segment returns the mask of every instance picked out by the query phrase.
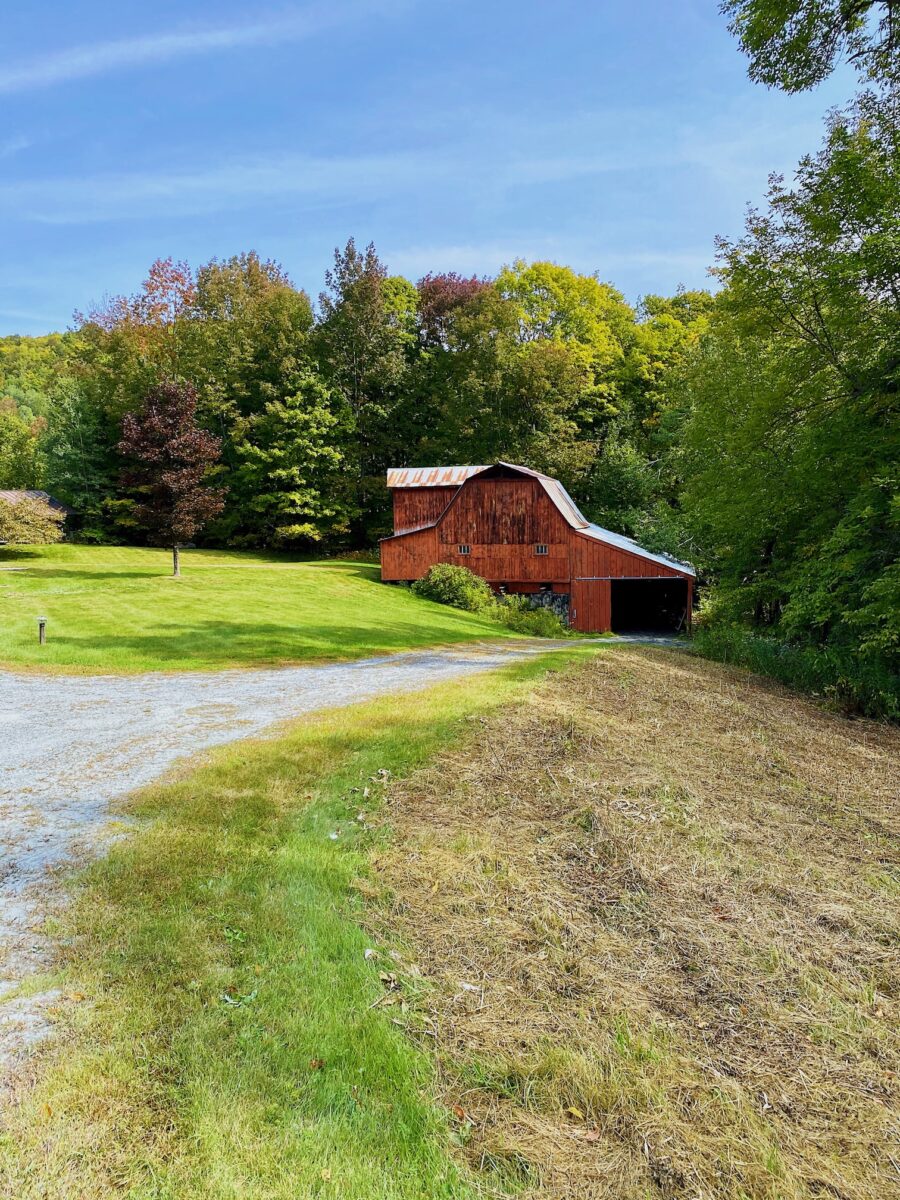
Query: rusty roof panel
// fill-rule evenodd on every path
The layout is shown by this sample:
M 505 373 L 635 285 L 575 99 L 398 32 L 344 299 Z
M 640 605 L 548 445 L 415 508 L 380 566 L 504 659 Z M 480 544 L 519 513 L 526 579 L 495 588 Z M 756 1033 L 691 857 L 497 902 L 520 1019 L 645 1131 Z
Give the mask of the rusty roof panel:
M 402 488 L 458 486 L 472 475 L 485 469 L 485 466 L 441 466 L 439 467 L 402 468 L 389 469 L 387 473 L 387 488 Z

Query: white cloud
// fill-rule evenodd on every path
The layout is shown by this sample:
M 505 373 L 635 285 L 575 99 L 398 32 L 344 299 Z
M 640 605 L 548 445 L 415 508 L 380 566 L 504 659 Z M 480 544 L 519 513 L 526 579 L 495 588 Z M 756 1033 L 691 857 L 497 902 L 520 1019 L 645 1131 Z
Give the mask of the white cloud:
M 429 150 L 402 150 L 341 156 L 320 156 L 289 152 L 261 157 L 237 158 L 190 168 L 20 180 L 0 185 L 0 210 L 24 219 L 51 224 L 79 224 L 110 220 L 203 215 L 242 208 L 264 199 L 297 198 L 316 203 L 370 202 L 410 195 L 439 186 L 445 194 L 468 195 L 474 203 L 487 192 L 590 177 L 621 169 L 608 162 L 587 157 L 547 158 L 512 153 L 504 161 L 488 160 L 484 151 L 463 145 Z
M 29 220 L 52 224 L 78 224 L 109 220 L 201 215 L 244 207 L 260 200 L 297 197 L 318 201 L 380 198 L 426 178 L 431 180 L 449 170 L 440 158 L 401 153 L 332 157 L 288 153 L 266 157 L 230 160 L 193 169 L 98 174 L 93 176 L 26 180 L 0 185 L 0 209 Z
M 177 32 L 152 34 L 78 46 L 44 55 L 22 64 L 0 66 L 0 93 L 15 93 L 102 75 L 127 68 L 168 62 L 180 58 L 236 49 L 302 40 L 323 30 L 356 18 L 395 10 L 398 4 L 359 1 L 354 3 L 318 4 L 293 13 L 249 23 L 187 29 Z
M 30 140 L 23 136 L 16 136 L 0 142 L 0 159 L 10 157 L 26 149 L 32 144 Z

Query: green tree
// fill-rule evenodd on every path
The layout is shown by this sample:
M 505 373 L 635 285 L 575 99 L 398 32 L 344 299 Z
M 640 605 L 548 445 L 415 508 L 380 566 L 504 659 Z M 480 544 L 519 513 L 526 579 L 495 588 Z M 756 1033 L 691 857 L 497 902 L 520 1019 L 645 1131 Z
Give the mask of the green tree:
M 340 403 L 318 378 L 310 372 L 293 395 L 267 403 L 264 410 L 240 421 L 233 446 L 238 467 L 230 476 L 233 503 L 223 522 L 232 544 L 282 547 L 305 546 L 345 537 L 348 530 L 348 498 L 342 475 L 343 459 Z
M 36 418 L 29 412 L 26 417 L 12 397 L 0 397 L 0 489 L 31 489 L 40 487 L 42 483 L 42 460 L 39 447 L 41 435 L 46 427 L 45 418 Z
M 348 440 L 343 448 L 348 476 L 353 486 L 353 540 L 362 545 L 388 527 L 388 499 L 384 482 L 385 470 L 394 462 L 403 440 L 396 418 L 411 357 L 415 353 L 417 292 L 411 283 L 399 277 L 389 277 L 372 244 L 360 251 L 351 237 L 343 251 L 335 250 L 334 267 L 326 273 L 326 288 L 319 297 L 320 317 L 314 340 L 316 357 L 328 384 L 342 395 L 349 413 Z
M 102 541 L 109 537 L 114 513 L 121 508 L 118 492 L 119 456 L 115 450 L 116 430 L 75 377 L 63 375 L 50 390 L 50 415 L 42 446 L 44 465 L 44 486 L 49 493 L 73 509 L 71 522 L 79 538 L 91 541 Z
M 308 338 L 313 322 L 312 306 L 306 293 L 295 288 L 279 263 L 262 260 L 252 251 L 223 261 L 213 260 L 198 270 L 193 305 L 184 332 L 182 370 L 198 390 L 201 414 L 227 443 L 233 421 L 263 411 L 267 404 L 292 392 L 309 369 Z
M 750 215 L 745 236 L 735 243 L 721 242 L 723 288 L 709 331 L 684 376 L 685 416 L 678 459 L 685 478 L 684 513 L 703 548 L 706 566 L 718 584 L 716 606 L 722 619 L 742 620 L 796 641 L 876 656 L 891 671 L 898 666 L 897 586 L 900 437 L 897 382 L 900 375 L 900 264 L 896 231 L 900 222 L 900 151 L 893 102 L 866 93 L 844 114 L 833 117 L 823 151 L 802 161 L 794 188 L 773 180 L 767 211 Z
M 900 45 L 900 7 L 895 0 L 724 0 L 720 10 L 729 17 L 729 29 L 739 38 L 741 47 L 750 59 L 749 75 L 754 80 L 792 93 L 812 88 L 826 78 L 842 59 L 850 61 L 872 79 L 896 79 Z
M 611 414 L 618 411 L 621 401 L 621 372 L 634 334 L 635 314 L 617 290 L 592 275 L 581 275 L 564 266 L 548 262 L 526 263 L 520 260 L 501 272 L 495 283 L 497 292 L 513 306 L 518 341 L 523 344 L 548 341 L 565 344 L 591 374 L 593 385 L 585 394 L 583 408 L 578 419 L 584 427 L 601 425 Z

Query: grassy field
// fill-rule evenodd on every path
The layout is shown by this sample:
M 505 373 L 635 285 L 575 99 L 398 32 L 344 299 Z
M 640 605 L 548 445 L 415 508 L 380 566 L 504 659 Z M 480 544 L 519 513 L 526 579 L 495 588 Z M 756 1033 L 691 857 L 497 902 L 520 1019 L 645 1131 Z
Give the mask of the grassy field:
M 593 1200 L 881 1200 L 898 1194 L 900 858 L 896 806 L 900 745 L 897 730 L 828 713 L 768 682 L 675 651 L 621 646 L 599 652 L 581 648 L 451 686 L 338 711 L 278 739 L 224 749 L 199 771 L 139 795 L 124 807 L 138 829 L 88 872 L 56 931 L 62 947 L 57 1039 L 20 1083 L 0 1125 L 0 1193 L 25 1200 L 125 1196 L 133 1200 L 385 1200 L 518 1197 Z
M 171 577 L 171 554 L 150 549 L 61 545 L 35 548 L 4 548 L 0 554 L 0 664 L 64 671 L 112 671 L 183 670 L 341 660 L 418 647 L 511 636 L 495 623 L 418 599 L 404 589 L 381 584 L 377 565 L 354 562 L 302 562 L 272 555 L 193 550 L 182 555 L 182 578 Z M 37 641 L 37 617 L 47 617 L 48 641 L 42 648 Z
M 142 829 L 89 871 L 58 932 L 65 950 L 57 1039 L 36 1086 L 22 1085 L 0 1122 L 0 1196 L 96 1200 L 114 1195 L 161 1200 L 360 1198 L 379 1200 L 476 1196 L 452 1157 L 452 1118 L 434 1104 L 433 1068 L 428 1055 L 405 1036 L 407 1005 L 393 983 L 401 967 L 359 924 L 364 898 L 373 892 L 367 860 L 375 836 L 368 827 L 388 777 L 408 772 L 467 731 L 466 718 L 513 700 L 565 656 L 552 656 L 443 688 L 337 710 L 277 740 L 232 747 L 183 781 L 148 789 L 125 807 Z

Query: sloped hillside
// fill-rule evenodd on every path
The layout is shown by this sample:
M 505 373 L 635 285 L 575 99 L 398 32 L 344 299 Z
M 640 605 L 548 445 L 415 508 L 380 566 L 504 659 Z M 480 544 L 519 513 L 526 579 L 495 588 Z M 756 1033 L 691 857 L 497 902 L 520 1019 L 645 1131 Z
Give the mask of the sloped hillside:
M 898 1005 L 898 737 L 896 731 L 826 713 L 773 686 L 672 651 L 625 647 L 549 679 L 521 704 L 478 722 L 474 739 L 393 788 L 389 796 L 390 848 L 380 855 L 377 874 L 391 898 L 383 928 L 402 937 L 411 966 L 398 985 L 412 1004 L 411 1027 L 440 1061 L 442 1098 L 456 1125 L 461 1153 L 490 1192 L 512 1187 L 534 1197 L 719 1197 L 734 1200 L 793 1200 L 806 1197 L 876 1200 L 897 1193 Z

